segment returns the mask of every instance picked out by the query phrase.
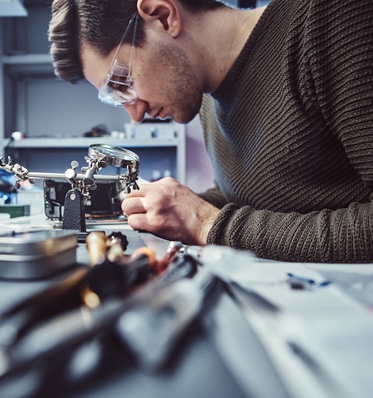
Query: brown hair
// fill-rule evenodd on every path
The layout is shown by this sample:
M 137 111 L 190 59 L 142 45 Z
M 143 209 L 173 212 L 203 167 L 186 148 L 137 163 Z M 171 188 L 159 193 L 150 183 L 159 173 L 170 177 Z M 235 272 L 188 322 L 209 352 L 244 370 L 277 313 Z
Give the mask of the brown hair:
M 84 78 L 80 55 L 80 47 L 82 43 L 88 44 L 92 47 L 102 56 L 108 55 L 119 43 L 130 19 L 137 10 L 137 0 L 53 0 L 52 7 L 52 15 L 49 27 L 49 39 L 52 44 L 50 51 L 52 55 L 55 74 L 62 79 L 75 83 Z M 179 0 L 184 7 L 191 12 L 200 12 L 225 7 L 222 2 L 214 0 Z M 142 21 L 139 17 L 136 35 L 135 46 L 141 46 L 145 38 Z M 133 25 L 127 35 L 125 40 L 126 44 L 133 38 Z

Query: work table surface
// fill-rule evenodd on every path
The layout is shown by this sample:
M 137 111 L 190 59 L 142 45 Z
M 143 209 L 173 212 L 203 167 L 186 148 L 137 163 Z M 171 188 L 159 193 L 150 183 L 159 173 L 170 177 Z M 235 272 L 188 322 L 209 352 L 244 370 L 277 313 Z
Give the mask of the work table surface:
M 184 334 L 166 366 L 156 372 L 145 369 L 113 338 L 108 345 L 98 373 L 83 380 L 74 381 L 71 376 L 67 385 L 63 376 L 64 368 L 44 387 L 44 393 L 71 397 L 203 397 L 308 398 L 368 398 L 373 390 L 373 266 L 369 264 L 317 264 L 289 263 L 261 260 L 250 254 L 220 247 L 208 246 L 202 250 L 199 259 L 202 268 L 219 280 L 220 289 L 210 306 Z M 45 280 L 27 281 L 0 280 L 1 301 L 0 314 L 26 297 L 30 297 L 64 278 L 71 270 L 66 271 Z M 129 235 L 129 252 L 143 243 L 154 250 L 159 259 L 167 250 L 169 242 L 149 234 L 133 231 L 124 223 L 120 224 L 88 226 L 88 230 L 104 229 L 108 232 L 118 230 Z M 7 224 L 38 226 L 47 225 L 43 216 L 12 219 Z M 78 244 L 77 263 L 87 263 L 87 252 L 84 244 Z

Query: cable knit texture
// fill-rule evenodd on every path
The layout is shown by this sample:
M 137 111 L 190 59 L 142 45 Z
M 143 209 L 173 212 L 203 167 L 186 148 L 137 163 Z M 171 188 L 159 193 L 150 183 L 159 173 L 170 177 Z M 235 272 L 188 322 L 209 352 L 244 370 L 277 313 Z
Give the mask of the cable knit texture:
M 266 9 L 238 58 L 218 90 L 212 95 L 205 95 L 200 114 L 205 133 L 205 142 L 215 173 L 216 188 L 200 195 L 222 210 L 208 235 L 208 243 L 219 244 L 253 251 L 260 257 L 289 261 L 334 262 L 371 262 L 373 258 L 373 211 L 372 207 L 373 167 L 373 0 L 273 0 Z

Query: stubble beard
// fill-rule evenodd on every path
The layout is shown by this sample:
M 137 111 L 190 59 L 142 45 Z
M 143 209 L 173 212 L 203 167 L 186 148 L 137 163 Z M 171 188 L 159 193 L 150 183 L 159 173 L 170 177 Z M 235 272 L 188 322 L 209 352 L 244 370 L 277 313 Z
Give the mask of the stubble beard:
M 172 117 L 176 122 L 185 124 L 191 121 L 198 114 L 202 101 L 202 93 L 199 87 L 197 78 L 190 63 L 185 54 L 180 48 L 173 48 L 160 44 L 157 52 L 165 69 L 164 95 L 167 103 L 172 103 L 173 113 Z

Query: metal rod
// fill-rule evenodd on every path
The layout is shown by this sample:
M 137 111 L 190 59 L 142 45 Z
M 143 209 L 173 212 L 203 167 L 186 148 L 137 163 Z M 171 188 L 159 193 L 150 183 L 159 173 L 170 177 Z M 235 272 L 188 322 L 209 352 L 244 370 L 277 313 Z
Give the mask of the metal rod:
M 65 180 L 67 179 L 64 173 L 59 173 L 37 172 L 30 172 L 27 174 L 27 178 L 36 179 L 60 179 Z M 95 174 L 94 179 L 98 181 L 120 181 L 126 177 L 122 175 L 109 175 L 101 174 L 103 175 Z M 75 178 L 77 180 L 82 180 L 85 178 L 85 174 L 77 174 Z

